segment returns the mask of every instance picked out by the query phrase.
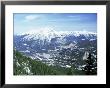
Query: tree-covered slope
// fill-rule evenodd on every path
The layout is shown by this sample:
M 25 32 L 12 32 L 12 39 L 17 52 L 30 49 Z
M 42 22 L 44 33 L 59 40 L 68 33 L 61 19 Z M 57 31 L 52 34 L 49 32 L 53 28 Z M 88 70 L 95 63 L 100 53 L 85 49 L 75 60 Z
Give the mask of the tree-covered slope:
M 65 68 L 56 66 L 49 66 L 46 64 L 41 62 L 34 59 L 32 59 L 15 50 L 14 51 L 14 63 L 13 67 L 14 71 L 14 75 L 81 75 L 85 74 L 81 71 L 75 70 L 74 67 L 69 68 Z

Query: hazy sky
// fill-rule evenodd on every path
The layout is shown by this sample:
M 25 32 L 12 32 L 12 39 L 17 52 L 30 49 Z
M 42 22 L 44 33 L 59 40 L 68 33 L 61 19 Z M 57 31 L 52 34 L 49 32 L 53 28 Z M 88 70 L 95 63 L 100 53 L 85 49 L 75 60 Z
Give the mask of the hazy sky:
M 97 30 L 97 14 L 95 13 L 32 13 L 34 14 L 29 13 L 21 14 L 23 13 L 19 14 L 21 13 L 16 14 L 18 13 L 14 14 L 14 34 L 18 34 L 27 32 L 34 29 L 35 30 L 39 30 L 41 28 L 48 27 L 52 27 L 54 30 L 59 31 L 84 31 L 82 30 L 87 31 L 96 32 Z

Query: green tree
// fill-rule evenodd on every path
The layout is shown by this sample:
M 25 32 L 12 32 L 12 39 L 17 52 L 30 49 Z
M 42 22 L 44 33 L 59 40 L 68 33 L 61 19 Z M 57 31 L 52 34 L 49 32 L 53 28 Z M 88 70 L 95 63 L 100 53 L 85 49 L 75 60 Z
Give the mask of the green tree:
M 73 73 L 73 68 L 71 68 L 73 67 L 69 68 L 69 71 L 68 69 L 67 75 L 73 75 L 74 71 Z
M 91 54 L 89 52 L 89 55 L 86 61 L 84 62 L 86 62 L 86 66 L 84 68 L 85 73 L 88 75 L 95 75 L 97 72 L 97 68 L 96 70 L 97 66 L 95 63 L 96 63 L 92 57 L 91 59 Z

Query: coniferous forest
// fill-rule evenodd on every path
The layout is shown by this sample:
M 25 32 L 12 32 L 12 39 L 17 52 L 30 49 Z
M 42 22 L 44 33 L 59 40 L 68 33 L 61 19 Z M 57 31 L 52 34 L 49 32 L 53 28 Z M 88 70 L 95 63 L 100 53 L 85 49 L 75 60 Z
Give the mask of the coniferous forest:
M 86 71 L 84 70 L 76 70 L 75 67 L 67 68 L 56 66 L 48 66 L 47 64 L 43 63 L 40 61 L 35 60 L 31 58 L 27 57 L 21 53 L 15 50 L 14 51 L 14 68 L 13 66 L 14 70 L 14 75 L 87 75 L 92 74 L 90 75 L 95 74 L 96 74 L 96 69 L 92 71 L 95 71 L 91 73 L 92 72 L 90 72 L 92 67 L 88 67 L 88 65 L 83 69 L 86 69 Z M 90 60 L 89 61 L 90 63 Z

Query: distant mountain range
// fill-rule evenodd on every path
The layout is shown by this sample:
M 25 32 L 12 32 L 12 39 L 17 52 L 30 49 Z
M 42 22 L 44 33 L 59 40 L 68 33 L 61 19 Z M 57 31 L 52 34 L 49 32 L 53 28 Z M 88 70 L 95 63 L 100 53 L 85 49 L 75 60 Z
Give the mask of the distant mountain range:
M 45 39 L 50 41 L 52 38 L 58 38 L 56 37 L 61 38 L 63 38 L 68 36 L 72 36 L 77 37 L 82 35 L 87 38 L 87 37 L 91 37 L 96 36 L 96 33 L 94 32 L 80 31 L 56 31 L 51 28 L 45 28 L 37 30 L 32 30 L 26 33 L 22 33 L 21 35 L 26 35 L 24 38 L 28 40 L 28 39 L 31 40 L 29 39 L 33 39 L 37 40 L 35 39 L 45 40 Z
M 96 59 L 97 57 L 97 34 L 93 32 L 81 31 L 56 31 L 51 28 L 43 28 L 45 29 L 40 29 L 36 31 L 32 31 L 18 35 L 14 35 L 14 48 L 20 52 L 30 57 L 39 61 L 39 60 L 49 65 L 57 65 L 62 67 L 66 67 L 67 68 L 72 66 L 70 65 L 73 65 L 77 68 L 75 69 L 80 69 L 80 66 L 84 65 L 83 58 L 86 58 L 85 55 L 87 52 L 92 54 L 92 58 Z

